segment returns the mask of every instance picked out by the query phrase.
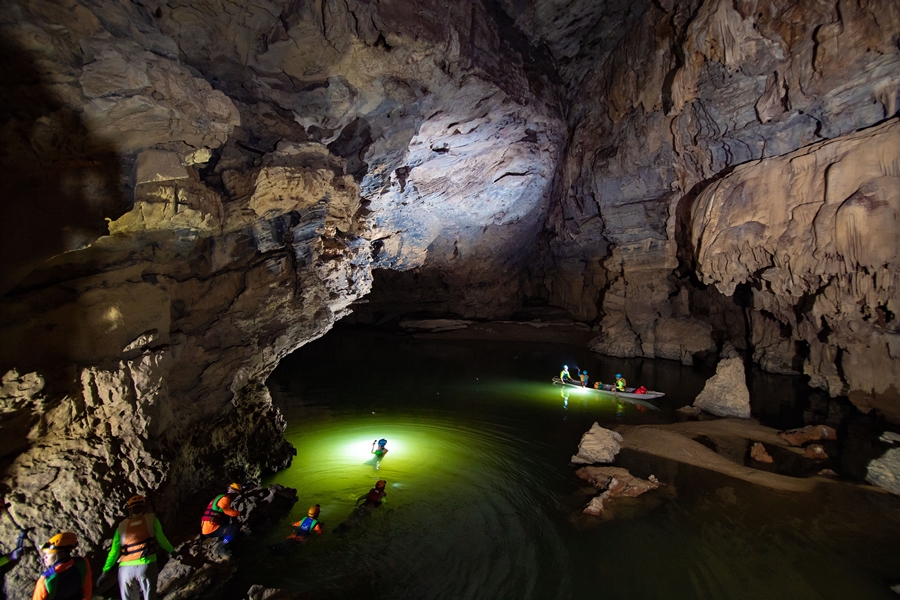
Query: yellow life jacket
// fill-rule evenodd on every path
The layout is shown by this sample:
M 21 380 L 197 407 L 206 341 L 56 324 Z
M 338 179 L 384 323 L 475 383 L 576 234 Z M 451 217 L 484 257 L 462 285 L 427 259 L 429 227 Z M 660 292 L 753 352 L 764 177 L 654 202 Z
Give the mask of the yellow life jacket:
M 154 527 L 155 515 L 151 513 L 125 519 L 119 524 L 118 533 L 120 537 L 121 549 L 120 562 L 134 561 L 148 556 L 155 553 L 157 548 Z

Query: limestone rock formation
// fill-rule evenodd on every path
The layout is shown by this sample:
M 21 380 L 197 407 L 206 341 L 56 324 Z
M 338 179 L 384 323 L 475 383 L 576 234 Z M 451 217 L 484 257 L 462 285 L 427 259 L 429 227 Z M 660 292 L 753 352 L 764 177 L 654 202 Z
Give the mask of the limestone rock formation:
M 783 431 L 778 434 L 779 438 L 790 445 L 799 447 L 811 441 L 833 440 L 837 440 L 837 433 L 835 429 L 826 425 L 809 425 L 798 429 Z
M 866 480 L 875 485 L 887 490 L 893 494 L 900 495 L 900 449 L 896 448 L 891 448 L 881 457 L 869 463 L 867 471 Z
M 708 380 L 701 392 L 694 401 L 693 406 L 721 417 L 733 416 L 744 418 L 750 418 L 750 397 L 746 382 L 745 370 L 742 359 L 737 358 L 721 360 L 717 366 L 715 375 Z
M 582 512 L 598 516 L 604 512 L 606 502 L 615 497 L 636 497 L 659 487 L 659 483 L 654 475 L 650 475 L 647 481 L 634 476 L 626 469 L 615 467 L 582 467 L 575 472 L 577 476 L 589 482 L 602 493 L 592 499 Z
M 751 447 L 751 458 L 756 461 L 769 464 L 772 464 L 774 461 L 773 457 L 768 453 L 762 443 L 756 442 Z
M 577 454 L 572 457 L 571 462 L 578 464 L 610 463 L 614 460 L 620 449 L 622 438 L 618 433 L 601 427 L 598 423 L 594 423 L 590 430 L 583 435 L 579 445 Z

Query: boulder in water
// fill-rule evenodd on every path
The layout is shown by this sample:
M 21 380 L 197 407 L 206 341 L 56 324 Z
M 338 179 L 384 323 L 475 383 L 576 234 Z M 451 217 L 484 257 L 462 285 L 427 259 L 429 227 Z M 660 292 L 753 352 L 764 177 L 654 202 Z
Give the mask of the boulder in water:
M 831 427 L 823 425 L 809 425 L 801 428 L 781 432 L 777 435 L 789 445 L 799 447 L 803 446 L 806 442 L 824 440 L 837 440 L 836 430 Z
M 900 495 L 900 449 L 896 448 L 891 448 L 883 456 L 870 462 L 868 466 L 867 481 L 896 495 Z
M 750 402 L 749 391 L 746 384 L 744 365 L 740 358 L 729 358 L 720 361 L 717 367 L 716 374 L 707 381 L 705 386 L 694 402 L 694 406 L 712 414 L 723 417 L 733 416 L 743 418 L 750 418 Z
M 613 431 L 601 427 L 595 422 L 591 429 L 583 435 L 579 446 L 578 453 L 571 458 L 572 462 L 578 464 L 609 463 L 613 461 L 620 450 L 623 439 L 621 435 Z

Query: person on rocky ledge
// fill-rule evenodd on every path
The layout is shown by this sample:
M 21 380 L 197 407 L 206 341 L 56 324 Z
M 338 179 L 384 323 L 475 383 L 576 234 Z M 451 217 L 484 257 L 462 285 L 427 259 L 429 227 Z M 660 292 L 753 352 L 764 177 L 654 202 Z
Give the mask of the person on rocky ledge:
M 293 524 L 296 529 L 287 539 L 296 541 L 305 542 L 310 536 L 314 532 L 320 536 L 323 532 L 322 524 L 318 519 L 320 512 L 320 505 L 316 504 L 309 509 L 307 517 Z
M 42 561 L 47 570 L 43 572 L 37 582 L 33 593 L 32 600 L 91 600 L 93 590 L 91 570 L 88 561 L 81 557 L 71 555 L 78 543 L 76 534 L 69 532 L 61 532 L 51 538 L 41 546 Z
M 220 538 L 224 546 L 228 545 L 234 538 L 239 530 L 238 526 L 231 522 L 233 518 L 241 517 L 241 512 L 232 507 L 232 503 L 243 490 L 241 485 L 237 483 L 231 483 L 225 493 L 217 496 L 211 501 L 204 512 L 201 522 L 201 538 Z
M 156 551 L 158 546 L 171 554 L 175 550 L 164 534 L 160 523 L 153 513 L 147 511 L 147 502 L 145 496 L 135 495 L 128 500 L 126 504 L 130 516 L 119 524 L 104 566 L 97 583 L 98 590 L 103 590 L 111 583 L 112 567 L 118 562 L 118 581 L 121 600 L 154 600 L 156 596 L 158 569 Z

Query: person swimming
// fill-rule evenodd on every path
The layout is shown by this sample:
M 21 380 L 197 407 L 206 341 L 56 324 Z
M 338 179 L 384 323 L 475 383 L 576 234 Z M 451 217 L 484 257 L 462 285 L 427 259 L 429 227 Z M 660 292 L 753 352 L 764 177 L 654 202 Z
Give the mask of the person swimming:
M 377 507 L 381 505 L 387 495 L 384 489 L 386 485 L 386 480 L 378 480 L 375 485 L 366 495 L 361 497 L 357 500 L 357 504 L 364 502 L 363 506 Z
M 287 538 L 291 540 L 305 542 L 313 532 L 320 535 L 323 533 L 322 525 L 318 518 L 320 511 L 320 505 L 316 504 L 309 509 L 307 517 L 293 524 L 296 528 L 292 534 Z

